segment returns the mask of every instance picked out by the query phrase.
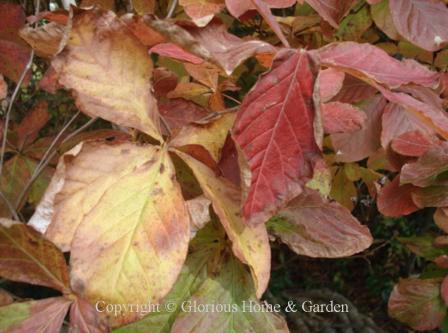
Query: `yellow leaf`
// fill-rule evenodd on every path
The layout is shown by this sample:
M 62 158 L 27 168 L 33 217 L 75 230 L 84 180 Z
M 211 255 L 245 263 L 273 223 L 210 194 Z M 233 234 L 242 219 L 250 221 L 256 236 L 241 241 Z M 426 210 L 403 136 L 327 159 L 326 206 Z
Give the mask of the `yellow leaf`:
M 254 226 L 249 226 L 244 223 L 241 217 L 240 210 L 241 205 L 240 190 L 232 183 L 221 177 L 219 179 L 211 169 L 197 160 L 181 152 L 175 151 L 185 162 L 191 168 L 203 190 L 205 195 L 212 203 L 213 207 L 221 222 L 228 236 L 232 242 L 232 249 L 235 255 L 244 263 L 249 264 L 256 288 L 256 294 L 259 299 L 265 290 L 269 281 L 271 256 L 270 247 L 266 226 L 262 224 Z
M 100 117 L 123 126 L 132 127 L 144 132 L 162 142 L 157 104 L 151 92 L 152 87 L 150 81 L 153 69 L 152 63 L 146 49 L 131 32 L 123 22 L 113 13 L 95 9 L 90 11 L 84 11 L 73 19 L 73 28 L 65 51 L 53 60 L 52 65 L 59 74 L 59 81 L 63 86 L 76 92 L 76 103 L 81 110 L 92 117 Z
M 95 141 L 81 144 L 69 154 L 64 155 L 60 163 L 64 165 L 62 176 L 62 186 L 55 196 L 52 221 L 46 233 L 47 237 L 58 245 L 66 249 L 71 248 L 71 282 L 73 290 L 92 302 L 103 301 L 107 304 L 138 304 L 157 303 L 169 292 L 183 265 L 187 251 L 190 235 L 190 218 L 175 175 L 175 170 L 167 151 L 153 146 L 138 146 L 130 142 L 104 143 Z M 123 308 L 118 316 L 112 319 L 112 325 L 120 325 L 137 319 L 139 314 Z

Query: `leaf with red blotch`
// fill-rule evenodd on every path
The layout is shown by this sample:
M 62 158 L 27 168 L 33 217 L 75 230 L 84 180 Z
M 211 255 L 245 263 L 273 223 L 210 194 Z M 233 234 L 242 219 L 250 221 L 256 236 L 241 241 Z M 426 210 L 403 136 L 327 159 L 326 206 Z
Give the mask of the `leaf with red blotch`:
M 380 86 L 376 85 L 386 99 L 387 99 L 391 102 L 402 105 L 406 111 L 412 113 L 423 123 L 430 127 L 444 138 L 448 139 L 448 114 L 441 108 L 437 108 L 433 105 L 419 101 L 410 95 L 403 93 L 394 92 Z
M 268 222 L 268 227 L 285 243 L 295 252 L 300 255 L 317 258 L 336 258 L 349 256 L 362 251 L 369 247 L 372 243 L 373 239 L 368 228 L 360 224 L 358 220 L 352 216 L 349 210 L 336 202 L 330 202 L 322 198 L 320 194 L 316 191 L 306 189 L 302 194 L 289 203 L 287 207 L 278 213 L 279 218 L 274 218 Z
M 186 13 L 193 21 L 198 27 L 205 27 L 213 19 L 214 15 L 218 13 L 225 8 L 224 0 L 180 0 L 179 3 L 184 9 Z
M 238 18 L 246 12 L 250 10 L 255 10 L 256 8 L 252 1 L 230 0 L 226 0 L 226 6 L 229 11 L 234 17 Z M 296 2 L 296 0 L 263 0 L 269 8 L 287 8 L 293 6 Z
M 40 285 L 56 289 L 65 293 L 70 290 L 69 284 L 68 269 L 62 252 L 52 243 L 43 238 L 42 235 L 27 225 L 7 219 L 0 219 L 0 276 L 15 281 Z
M 347 73 L 346 72 L 344 81 L 342 86 L 339 92 L 332 100 L 347 103 L 357 103 L 362 101 L 373 97 L 377 93 L 377 89 L 373 88 L 372 86 L 357 78 Z
M 279 209 L 286 206 L 289 201 L 301 193 L 303 183 L 313 176 L 313 161 L 320 158 L 321 154 L 315 140 L 315 109 L 313 105 L 314 84 L 317 72 L 315 64 L 307 52 L 298 49 L 271 71 L 260 79 L 251 92 L 246 95 L 238 113 L 233 132 L 233 137 L 243 152 L 252 173 L 252 178 L 248 196 L 244 204 L 243 211 L 244 216 L 248 223 L 253 224 L 266 222 Z
M 195 55 L 188 52 L 183 49 L 179 46 L 175 44 L 171 43 L 162 43 L 154 46 L 148 51 L 151 53 L 156 53 L 162 56 L 169 57 L 178 60 L 188 62 L 195 64 L 200 64 L 204 62 L 204 60 Z
M 30 57 L 30 50 L 27 48 L 14 42 L 9 41 L 0 39 L 0 73 L 7 77 L 13 81 L 18 82 L 20 77 L 22 73 L 25 69 Z M 28 72 L 24 79 L 24 83 L 26 86 L 29 82 L 31 74 Z
M 210 114 L 207 110 L 193 102 L 184 99 L 178 98 L 180 99 L 171 99 L 165 102 L 159 103 L 159 110 L 161 114 L 165 120 L 172 131 L 175 131 L 189 124 L 200 120 Z
M 390 56 L 383 50 L 373 45 L 365 43 L 361 44 L 353 42 L 342 42 L 330 44 L 313 52 L 319 58 L 322 65 L 338 68 L 362 79 L 377 82 L 385 85 L 391 88 L 395 88 L 405 84 L 416 83 L 428 87 L 433 87 L 438 86 L 439 74 L 431 71 L 422 65 L 411 59 L 400 61 Z
M 329 102 L 321 105 L 322 117 L 323 121 L 324 131 L 329 134 L 340 133 L 350 133 L 358 131 L 362 129 L 366 121 L 367 117 L 366 113 L 356 107 L 349 104 L 337 102 Z
M 400 176 L 398 175 L 389 183 L 385 185 L 379 193 L 377 203 L 378 209 L 383 215 L 393 217 L 398 217 L 410 214 L 420 209 L 415 204 L 412 198 L 412 192 L 418 189 L 414 186 L 409 184 L 404 185 L 400 185 Z
M 339 22 L 344 16 L 346 16 L 356 1 L 357 0 L 306 0 L 307 3 L 325 20 L 332 26 L 335 28 L 338 28 Z
M 17 134 L 17 142 L 14 142 L 16 147 L 20 148 L 34 141 L 37 137 L 40 130 L 45 126 L 49 119 L 48 106 L 48 102 L 44 100 L 37 103 L 26 115 L 19 124 L 15 127 L 15 131 Z
M 439 175 L 447 171 L 448 171 L 448 142 L 442 142 L 441 144 L 433 147 L 420 157 L 417 161 L 409 163 L 403 166 L 401 173 L 401 184 L 412 184 L 421 187 L 426 187 L 435 184 Z
M 355 133 L 348 133 L 332 134 L 331 139 L 336 155 L 336 161 L 341 162 L 352 162 L 359 161 L 369 156 L 375 152 L 380 148 L 381 118 L 386 102 L 380 95 L 364 102 L 359 106 L 361 110 L 363 110 L 367 117 L 363 128 Z
M 432 137 L 425 134 L 420 131 L 416 130 L 412 131 L 406 132 L 397 137 L 392 141 L 391 146 L 394 151 L 402 155 L 408 156 L 419 157 L 425 153 L 435 145 L 439 144 L 439 140 L 435 137 Z
M 388 303 L 388 311 L 390 316 L 408 325 L 415 330 L 421 331 L 432 330 L 440 326 L 446 314 L 446 309 L 442 299 L 440 291 L 441 279 L 426 279 L 411 278 L 407 279 L 401 279 L 398 284 L 394 287 Z
M 0 74 L 0 100 L 6 98 L 8 90 L 7 83 L 6 83 L 2 74 Z
M 381 141 L 382 147 L 386 149 L 395 137 L 396 138 L 408 132 L 414 131 L 418 131 L 428 136 L 435 136 L 435 130 L 423 122 L 413 113 L 407 111 L 404 107 L 394 103 L 390 103 L 385 107 L 382 119 L 382 124 Z
M 62 327 L 65 316 L 72 301 L 64 297 L 54 297 L 48 299 L 18 303 L 14 303 L 7 306 L 0 307 L 0 330 L 1 332 L 18 333 L 38 332 L 47 333 L 60 332 Z
M 110 328 L 109 328 L 105 317 L 86 301 L 78 297 L 72 304 L 70 310 L 70 322 L 68 332 L 71 333 L 106 333 L 110 332 Z
M 333 68 L 328 68 L 320 71 L 318 77 L 318 81 L 320 93 L 320 98 L 322 103 L 328 102 L 335 96 L 339 93 L 343 86 L 345 77 L 345 73 L 337 70 Z
M 428 51 L 437 51 L 444 47 L 448 42 L 448 9 L 442 1 L 414 0 L 389 0 L 389 6 L 394 23 L 400 35 L 412 42 L 414 44 Z
M 289 7 L 294 4 L 295 1 L 289 0 L 274 0 L 276 1 L 254 0 L 243 1 L 237 0 L 226 0 L 226 5 L 228 10 L 234 17 L 238 17 L 248 10 L 252 9 L 256 9 L 269 25 L 274 33 L 275 33 L 285 47 L 289 47 L 289 44 L 284 35 L 279 24 L 275 18 L 272 14 L 270 8 L 284 8 Z
M 234 35 L 227 32 L 226 26 L 216 23 L 212 23 L 204 29 L 193 29 L 189 30 L 192 36 L 205 48 L 209 51 L 213 58 L 225 71 L 230 76 L 234 70 L 247 59 L 256 54 L 265 53 L 275 54 L 277 51 L 273 46 L 266 42 L 259 40 L 244 40 Z

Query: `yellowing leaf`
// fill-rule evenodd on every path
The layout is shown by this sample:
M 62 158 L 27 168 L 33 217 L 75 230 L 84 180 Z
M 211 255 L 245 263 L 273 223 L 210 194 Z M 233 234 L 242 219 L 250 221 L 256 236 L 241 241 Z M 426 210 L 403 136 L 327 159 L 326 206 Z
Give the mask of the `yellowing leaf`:
M 5 219 L 0 219 L 0 276 L 11 280 L 51 287 L 66 293 L 69 290 L 68 271 L 63 254 L 51 243 L 46 240 L 36 231 L 24 224 Z
M 169 144 L 173 147 L 179 147 L 190 145 L 200 145 L 207 149 L 207 150 L 215 161 L 218 162 L 222 148 L 224 144 L 229 131 L 233 124 L 236 115 L 232 113 L 224 114 L 224 115 L 219 119 L 207 124 L 191 124 L 182 128 L 179 133 Z
M 64 170 L 56 175 L 62 185 L 56 192 L 51 223 L 46 233 L 47 237 L 63 248 L 69 249 L 71 243 L 71 276 L 72 288 L 89 301 L 101 300 L 107 303 L 134 303 L 139 304 L 156 303 L 168 293 L 176 279 L 186 256 L 190 235 L 189 226 L 191 221 L 178 184 L 175 179 L 175 170 L 167 152 L 153 146 L 139 146 L 126 142 L 107 144 L 99 142 L 82 143 L 62 157 L 58 171 Z M 135 320 L 137 314 L 124 311 L 123 316 L 111 319 L 113 324 L 122 324 Z
M 224 178 L 218 178 L 211 169 L 188 155 L 177 151 L 176 153 L 185 161 L 192 170 L 196 177 L 206 197 L 211 200 L 213 207 L 233 245 L 232 248 L 235 255 L 244 263 L 248 264 L 250 268 L 255 282 L 257 297 L 261 297 L 267 286 L 270 274 L 270 259 L 271 255 L 269 241 L 265 225 L 247 226 L 243 221 L 240 213 L 241 195 L 239 189 L 232 183 Z
M 91 11 L 83 11 L 74 18 L 72 31 L 65 51 L 52 61 L 52 65 L 59 74 L 59 82 L 65 87 L 75 91 L 77 105 L 84 112 L 93 117 L 100 117 L 123 126 L 132 127 L 142 131 L 156 139 L 162 141 L 159 126 L 159 116 L 155 99 L 152 95 L 150 81 L 152 74 L 153 66 L 146 49 L 131 32 L 124 23 L 111 12 L 95 9 Z

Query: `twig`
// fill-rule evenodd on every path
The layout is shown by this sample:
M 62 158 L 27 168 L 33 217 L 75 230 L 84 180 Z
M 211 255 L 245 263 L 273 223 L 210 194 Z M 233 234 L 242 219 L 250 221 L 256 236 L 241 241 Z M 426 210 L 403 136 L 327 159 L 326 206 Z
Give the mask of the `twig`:
M 33 173 L 32 178 L 28 182 L 26 186 L 21 193 L 19 199 L 16 203 L 16 207 L 20 206 L 20 204 L 29 189 L 34 182 L 39 176 L 53 158 L 57 152 L 57 150 L 53 150 L 48 156 L 45 161 L 41 160 L 41 166 L 36 168 Z M 86 123 L 82 126 L 70 134 L 61 141 L 60 146 L 66 142 L 87 128 L 95 122 L 97 118 L 92 118 Z
M 223 93 L 222 95 L 226 98 L 234 102 L 239 105 L 241 105 L 241 102 L 235 98 L 229 95 Z
M 227 110 L 213 112 L 195 122 L 200 124 L 206 122 L 207 122 L 224 114 L 231 113 L 238 111 L 239 107 L 231 107 L 233 108 L 225 109 Z
M 173 0 L 167 14 L 166 19 L 168 19 L 172 17 L 174 13 L 178 3 L 178 0 Z
M 0 197 L 8 207 L 8 208 L 13 216 L 15 220 L 20 221 L 20 219 L 16 211 L 9 200 L 6 197 L 2 191 L 0 191 Z

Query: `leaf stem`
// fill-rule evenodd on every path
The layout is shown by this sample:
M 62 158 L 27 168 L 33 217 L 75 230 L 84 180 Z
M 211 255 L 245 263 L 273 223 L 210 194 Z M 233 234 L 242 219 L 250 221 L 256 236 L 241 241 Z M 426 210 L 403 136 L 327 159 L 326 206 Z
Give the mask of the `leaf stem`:
M 172 17 L 173 16 L 178 3 L 178 0 L 173 0 L 171 3 L 170 7 L 167 14 L 166 19 L 168 19 Z

